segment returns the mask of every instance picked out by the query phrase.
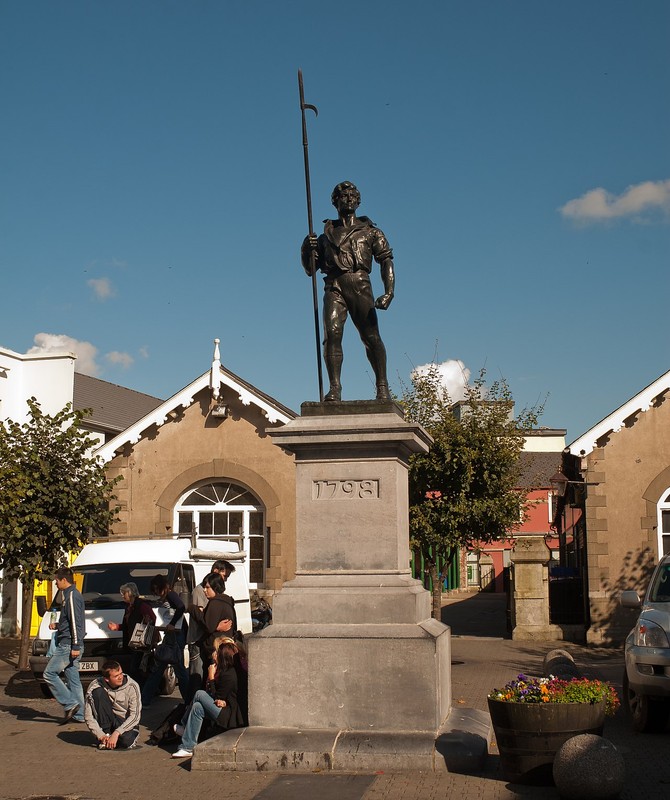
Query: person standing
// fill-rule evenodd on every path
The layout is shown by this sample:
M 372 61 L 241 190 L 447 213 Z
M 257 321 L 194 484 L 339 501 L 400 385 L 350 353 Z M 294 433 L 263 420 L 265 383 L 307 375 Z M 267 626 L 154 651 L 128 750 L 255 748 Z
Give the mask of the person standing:
M 88 728 L 98 741 L 99 750 L 130 749 L 137 747 L 136 741 L 140 732 L 141 698 L 139 685 L 130 677 L 124 674 L 121 666 L 116 660 L 108 660 L 102 666 L 102 676 L 91 682 L 86 695 L 85 718 Z
M 145 653 L 140 650 L 132 650 L 129 644 L 136 625 L 142 623 L 155 625 L 156 617 L 152 608 L 146 600 L 140 596 L 138 586 L 133 582 L 122 584 L 119 591 L 126 605 L 124 616 L 121 623 L 109 622 L 108 626 L 109 630 L 122 632 L 123 649 L 125 653 L 132 653 L 133 659 L 128 673 L 134 680 L 139 681 L 142 675 L 141 666 Z
M 207 632 L 203 626 L 191 615 L 189 621 L 187 637 L 187 642 L 189 650 L 190 696 L 194 695 L 197 690 L 201 688 L 203 680 L 204 667 L 200 652 L 199 642 L 206 636 Z M 219 559 L 212 564 L 211 573 L 219 574 L 225 582 L 236 569 L 234 565 L 227 560 Z M 208 597 L 204 589 L 204 581 L 194 588 L 191 597 L 191 604 L 202 611 L 207 607 Z M 232 625 L 232 620 L 222 620 L 216 630 L 221 633 L 228 633 Z
M 150 589 L 151 593 L 157 596 L 163 604 L 175 610 L 169 624 L 165 628 L 165 635 L 175 637 L 177 645 L 177 659 L 173 666 L 183 700 L 186 704 L 190 701 L 189 676 L 184 663 L 184 649 L 186 642 L 186 622 L 184 618 L 185 606 L 179 595 L 171 588 L 165 576 L 159 573 L 151 579 Z M 160 682 L 167 667 L 167 663 L 154 660 L 154 665 L 142 688 L 142 702 L 145 707 L 150 705 L 159 687 Z
M 54 652 L 47 664 L 43 676 L 53 696 L 64 709 L 65 713 L 61 724 L 84 721 L 84 696 L 79 673 L 79 665 L 84 646 L 85 626 L 85 606 L 83 597 L 74 584 L 74 576 L 70 567 L 61 567 L 56 571 L 54 579 L 63 599 L 59 621 L 50 623 L 49 628 L 56 631 Z

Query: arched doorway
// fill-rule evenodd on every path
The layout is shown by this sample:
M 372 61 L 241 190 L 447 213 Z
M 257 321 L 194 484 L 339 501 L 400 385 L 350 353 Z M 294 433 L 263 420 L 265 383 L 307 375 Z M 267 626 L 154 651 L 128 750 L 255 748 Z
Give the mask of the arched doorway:
M 265 581 L 265 572 L 268 556 L 268 544 L 266 536 L 265 509 L 260 500 L 248 489 L 238 484 L 223 480 L 207 482 L 191 488 L 180 497 L 174 508 L 174 529 L 183 534 L 197 533 L 201 537 L 209 536 L 233 542 L 248 555 L 244 566 L 248 573 L 250 588 L 263 588 Z

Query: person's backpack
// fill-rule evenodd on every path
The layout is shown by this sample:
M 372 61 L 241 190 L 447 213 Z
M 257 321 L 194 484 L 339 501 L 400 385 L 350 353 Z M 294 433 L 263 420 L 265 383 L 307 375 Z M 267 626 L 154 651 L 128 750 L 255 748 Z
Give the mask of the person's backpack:
M 176 740 L 180 738 L 174 731 L 173 725 L 180 724 L 186 710 L 186 706 L 183 702 L 174 707 L 157 728 L 152 731 L 147 743 L 154 746 Z

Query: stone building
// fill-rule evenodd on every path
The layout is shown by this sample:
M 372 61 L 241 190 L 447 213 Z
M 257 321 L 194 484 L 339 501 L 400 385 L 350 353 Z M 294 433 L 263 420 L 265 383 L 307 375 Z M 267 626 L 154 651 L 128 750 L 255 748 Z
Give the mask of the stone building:
M 108 477 L 123 477 L 115 489 L 121 508 L 118 522 L 113 526 L 112 536 L 161 536 L 196 532 L 201 536 L 214 535 L 232 540 L 249 555 L 245 564 L 251 589 L 274 592 L 295 573 L 295 479 L 293 458 L 271 442 L 267 432 L 297 417 L 295 413 L 221 366 L 217 339 L 212 368 L 99 448 L 96 452 L 108 464 Z
M 652 569 L 661 555 L 670 552 L 670 370 L 634 396 L 569 445 L 563 456 L 561 472 L 565 479 L 565 492 L 559 504 L 557 519 L 559 530 L 573 545 L 576 558 L 583 562 L 586 605 L 586 641 L 592 644 L 615 644 L 623 641 L 635 622 L 636 613 L 620 607 L 619 596 L 623 590 L 634 589 L 640 593 L 644 591 Z

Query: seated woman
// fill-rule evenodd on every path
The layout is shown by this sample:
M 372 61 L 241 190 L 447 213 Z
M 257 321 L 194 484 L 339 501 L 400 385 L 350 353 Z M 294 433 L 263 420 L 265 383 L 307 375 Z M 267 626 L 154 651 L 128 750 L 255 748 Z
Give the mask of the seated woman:
M 248 727 L 248 656 L 244 645 L 240 642 L 226 636 L 219 636 L 214 641 L 214 647 L 216 651 L 221 644 L 228 644 L 234 649 L 234 667 L 237 675 L 238 685 L 237 697 L 238 703 L 243 720 L 243 725 Z
M 171 756 L 175 758 L 191 757 L 205 718 L 213 720 L 224 730 L 243 726 L 243 720 L 237 699 L 238 681 L 234 664 L 235 654 L 234 646 L 223 643 L 213 654 L 212 662 L 209 666 L 207 678 L 207 690 L 197 690 L 186 716 L 181 725 L 175 725 L 175 732 L 181 736 L 181 747 Z

